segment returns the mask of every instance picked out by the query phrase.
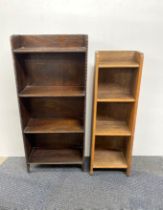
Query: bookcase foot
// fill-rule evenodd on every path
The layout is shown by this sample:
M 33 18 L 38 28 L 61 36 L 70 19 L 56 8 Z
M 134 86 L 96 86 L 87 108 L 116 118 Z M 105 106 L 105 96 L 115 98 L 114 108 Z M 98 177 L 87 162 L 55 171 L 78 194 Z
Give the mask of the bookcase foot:
M 85 168 L 85 163 L 83 163 L 82 166 L 82 171 L 85 172 L 86 171 Z
M 30 164 L 27 164 L 27 172 L 30 173 Z
M 90 174 L 92 177 L 93 173 L 93 169 L 90 169 Z
M 126 173 L 127 176 L 131 176 L 131 168 L 127 168 Z

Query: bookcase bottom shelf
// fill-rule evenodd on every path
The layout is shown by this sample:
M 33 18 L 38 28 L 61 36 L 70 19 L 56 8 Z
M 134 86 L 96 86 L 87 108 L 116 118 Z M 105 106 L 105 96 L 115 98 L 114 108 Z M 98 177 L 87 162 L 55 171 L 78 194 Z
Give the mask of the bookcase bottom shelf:
M 27 163 L 34 164 L 74 164 L 81 165 L 82 163 L 82 153 L 80 150 L 70 149 L 47 149 L 37 148 L 33 148 L 29 157 L 29 162 Z
M 95 155 L 93 168 L 110 168 L 114 169 L 115 168 L 119 169 L 122 168 L 126 168 L 128 167 L 127 164 L 126 160 L 123 153 L 120 151 L 111 150 L 105 149 L 99 149 L 95 151 Z

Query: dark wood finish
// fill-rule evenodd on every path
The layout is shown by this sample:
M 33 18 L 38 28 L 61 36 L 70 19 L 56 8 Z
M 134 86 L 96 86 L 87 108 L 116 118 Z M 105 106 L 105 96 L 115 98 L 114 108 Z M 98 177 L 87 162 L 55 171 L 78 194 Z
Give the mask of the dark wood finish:
M 51 149 L 47 149 L 33 148 L 30 155 L 29 159 L 29 163 L 38 164 L 77 164 L 82 165 L 82 154 L 81 150 L 75 149 L 74 150 L 70 149 L 56 149 L 58 150 Z
M 13 51 L 17 49 L 18 48 L 24 47 L 25 48 L 34 48 L 38 47 L 39 48 L 43 47 L 47 48 L 50 47 L 59 48 L 59 50 L 63 48 L 71 48 L 76 47 L 78 48 L 83 47 L 87 49 L 87 35 L 62 35 L 58 34 L 60 35 L 14 35 L 12 36 L 13 40 L 12 43 L 13 47 Z
M 83 133 L 69 133 L 67 136 L 67 133 L 48 133 L 50 134 L 44 133 L 40 133 L 42 134 L 27 134 L 26 137 L 27 142 L 31 145 L 32 148 L 49 149 L 47 150 L 54 149 L 54 150 L 61 149 L 82 149 L 83 145 Z
M 76 53 L 72 52 L 74 53 L 44 53 L 38 54 L 40 53 L 24 54 L 14 54 L 15 58 L 16 59 L 20 69 L 21 69 L 19 73 L 20 80 L 24 80 L 19 85 L 20 90 L 19 92 L 25 88 L 27 86 L 69 86 L 73 88 L 83 87 L 84 90 L 85 86 L 85 53 Z
M 22 97 L 84 97 L 85 95 L 84 88 L 79 86 L 27 86 L 20 92 L 19 96 Z
M 83 148 L 83 133 L 69 133 L 67 136 L 67 133 L 39 133 L 29 134 L 30 133 L 26 134 L 25 133 L 26 141 L 31 148 L 30 152 L 28 156 L 28 160 L 27 164 L 29 164 L 28 169 L 30 168 L 30 164 L 68 164 L 73 165 L 71 164 L 83 165 L 83 156 L 82 152 Z
M 87 50 L 87 35 L 16 35 L 11 38 L 12 49 L 15 67 L 16 80 L 19 106 L 24 144 L 27 166 L 28 171 L 31 163 L 40 164 L 79 164 L 83 166 L 84 162 L 85 111 L 86 89 Z
M 21 47 L 13 50 L 15 54 L 16 53 L 52 53 L 67 52 L 86 52 L 87 48 L 85 47 L 60 47 L 62 48 L 58 47 L 36 47 L 38 46 L 34 47 L 33 46 L 29 47 Z
M 30 113 L 30 117 L 33 118 L 68 118 L 73 119 L 71 118 L 82 120 L 84 119 L 83 115 L 84 109 L 84 97 L 82 98 L 76 97 L 52 97 L 48 98 L 46 97 L 42 97 L 36 98 L 38 97 L 32 98 L 23 98 L 22 101 L 23 106 L 26 108 L 27 113 Z
M 83 133 L 84 131 L 83 127 L 83 123 L 78 120 L 70 119 L 58 119 L 52 118 L 44 119 L 46 118 L 40 119 L 41 118 L 35 119 L 37 118 L 31 118 L 28 123 L 24 130 L 24 133 L 60 133 Z
M 126 51 L 101 51 L 96 53 L 96 65 L 94 89 L 93 119 L 92 126 L 92 136 L 91 159 L 90 173 L 93 174 L 93 169 L 98 168 L 119 168 L 126 169 L 129 176 L 131 168 L 132 151 L 137 108 L 141 77 L 142 68 L 143 60 L 143 54 L 138 52 Z

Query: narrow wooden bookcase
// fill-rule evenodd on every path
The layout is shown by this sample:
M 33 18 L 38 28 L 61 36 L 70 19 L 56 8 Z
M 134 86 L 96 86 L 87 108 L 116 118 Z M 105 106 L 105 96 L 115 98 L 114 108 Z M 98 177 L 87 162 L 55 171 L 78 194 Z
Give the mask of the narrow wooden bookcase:
M 142 72 L 143 58 L 143 54 L 139 52 L 129 51 L 100 51 L 96 53 L 94 89 L 93 115 L 92 124 L 92 138 L 91 155 L 90 174 L 93 174 L 93 170 L 102 168 L 121 169 L 126 169 L 128 175 L 130 175 L 131 169 L 132 151 L 135 125 L 137 108 L 141 77 Z
M 87 35 L 14 35 L 11 39 L 12 49 L 15 67 L 15 71 L 19 106 L 24 144 L 26 158 L 27 170 L 29 171 L 31 164 L 72 164 L 84 166 L 84 156 L 85 112 L 86 88 L 87 51 Z

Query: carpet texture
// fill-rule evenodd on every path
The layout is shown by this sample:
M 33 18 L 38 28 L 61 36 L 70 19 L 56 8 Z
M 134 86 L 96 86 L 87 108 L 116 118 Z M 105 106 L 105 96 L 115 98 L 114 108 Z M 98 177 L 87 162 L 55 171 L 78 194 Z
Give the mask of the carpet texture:
M 0 210 L 163 210 L 163 158 L 155 157 L 134 157 L 133 164 L 132 176 L 128 177 L 121 171 L 110 171 L 106 170 L 100 171 L 95 171 L 94 175 L 90 176 L 88 172 L 82 172 L 80 168 L 42 167 L 33 167 L 28 175 L 26 171 L 24 158 L 8 158 L 0 167 Z

